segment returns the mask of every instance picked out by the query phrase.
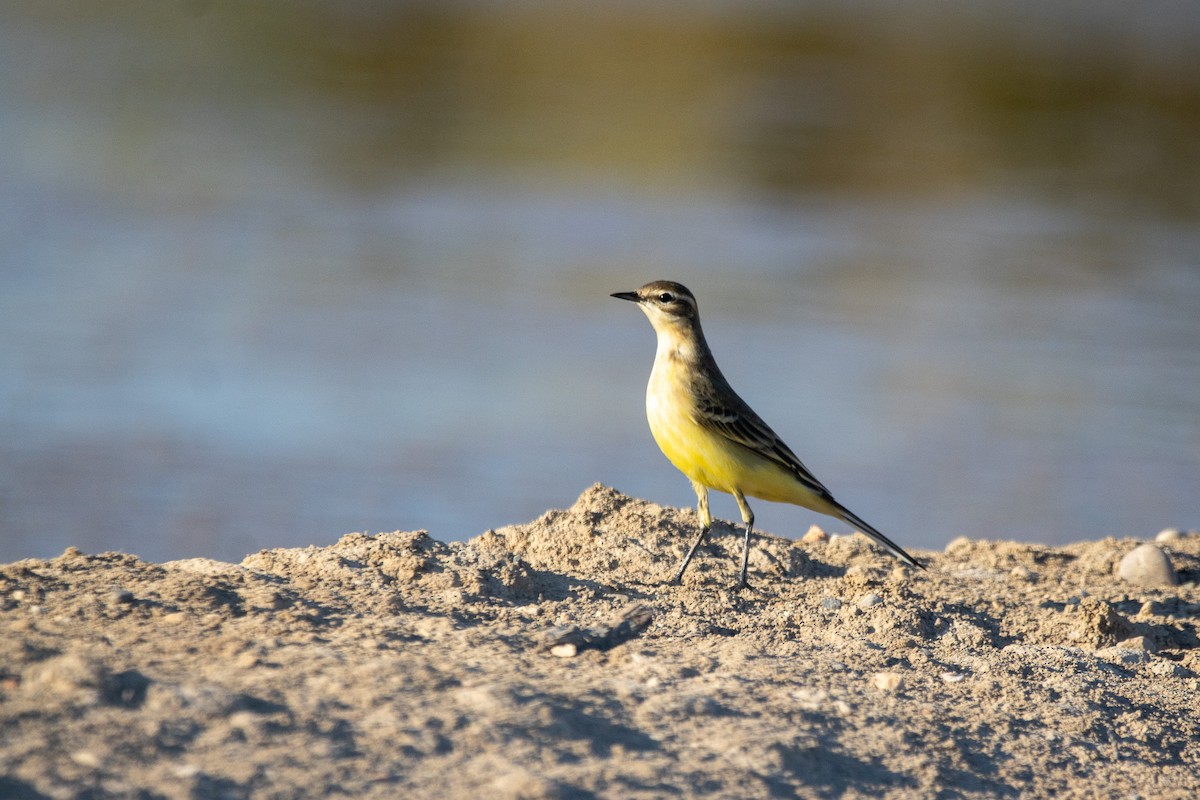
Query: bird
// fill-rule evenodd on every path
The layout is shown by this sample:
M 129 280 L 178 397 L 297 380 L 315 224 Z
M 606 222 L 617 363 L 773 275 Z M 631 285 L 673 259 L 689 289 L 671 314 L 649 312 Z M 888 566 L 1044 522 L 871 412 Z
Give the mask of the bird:
M 646 390 L 646 412 L 652 435 L 667 459 L 689 479 L 697 496 L 697 508 L 701 528 L 669 583 L 679 584 L 696 551 L 712 527 L 708 493 L 711 489 L 732 495 L 740 509 L 745 531 L 737 590 L 748 588 L 747 574 L 754 515 L 745 497 L 795 504 L 848 522 L 909 566 L 925 569 L 915 558 L 841 504 L 774 432 L 730 386 L 717 364 L 703 334 L 695 295 L 680 283 L 658 279 L 632 292 L 615 292 L 611 297 L 636 303 L 647 316 L 657 335 L 656 355 Z

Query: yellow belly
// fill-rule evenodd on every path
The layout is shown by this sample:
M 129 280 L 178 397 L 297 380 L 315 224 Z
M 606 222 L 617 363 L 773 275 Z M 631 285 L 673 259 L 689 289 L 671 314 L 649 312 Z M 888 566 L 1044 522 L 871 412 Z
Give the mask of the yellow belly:
M 647 394 L 647 417 L 653 435 L 659 447 L 673 465 L 690 479 L 712 489 L 732 494 L 736 492 L 774 502 L 787 502 L 827 513 L 828 504 L 808 489 L 781 465 L 698 424 L 692 415 L 693 402 L 686 388 L 659 374 L 653 374 Z

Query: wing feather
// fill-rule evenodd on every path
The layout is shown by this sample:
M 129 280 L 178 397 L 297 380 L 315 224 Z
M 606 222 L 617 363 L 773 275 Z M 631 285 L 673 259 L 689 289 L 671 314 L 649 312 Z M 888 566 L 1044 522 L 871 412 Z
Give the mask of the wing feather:
M 924 570 L 918 561 L 881 533 L 866 523 L 835 500 L 827 488 L 821 484 L 790 449 L 758 415 L 734 394 L 739 407 L 731 407 L 730 403 L 717 403 L 711 392 L 704 402 L 698 403 L 694 413 L 697 423 L 758 454 L 782 466 L 818 496 L 829 502 L 833 508 L 832 514 L 850 523 L 906 563 Z
M 709 403 L 697 407 L 697 422 L 705 427 L 720 433 L 728 439 L 753 451 L 787 469 L 819 496 L 832 500 L 830 492 L 811 472 L 765 422 L 747 407 L 740 409 Z

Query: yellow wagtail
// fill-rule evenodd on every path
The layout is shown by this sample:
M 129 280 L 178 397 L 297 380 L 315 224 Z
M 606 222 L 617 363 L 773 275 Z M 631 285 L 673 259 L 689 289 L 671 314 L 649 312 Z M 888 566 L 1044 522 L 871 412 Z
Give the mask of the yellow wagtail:
M 738 502 L 745 530 L 738 590 L 747 586 L 748 557 L 754 517 L 745 496 L 799 505 L 850 523 L 907 564 L 924 568 L 909 554 L 836 501 L 779 437 L 734 391 L 720 371 L 702 333 L 695 297 L 684 285 L 668 281 L 654 281 L 633 292 L 614 292 L 613 297 L 638 303 L 657 333 L 657 351 L 646 394 L 647 417 L 653 436 L 665 456 L 690 479 L 698 497 L 698 512 L 702 527 L 670 582 L 678 583 L 713 523 L 708 504 L 708 488 L 728 493 Z

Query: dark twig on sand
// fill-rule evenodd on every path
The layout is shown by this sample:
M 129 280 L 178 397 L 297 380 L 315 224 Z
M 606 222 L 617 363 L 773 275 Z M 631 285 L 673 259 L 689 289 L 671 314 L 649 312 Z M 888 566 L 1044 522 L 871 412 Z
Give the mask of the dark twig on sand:
M 608 650 L 635 637 L 647 628 L 653 619 L 653 612 L 648 606 L 636 604 L 624 609 L 621 614 L 604 626 L 585 630 L 575 626 L 555 629 L 549 632 L 544 648 L 557 657 L 570 658 L 585 650 L 594 649 L 603 651 Z

